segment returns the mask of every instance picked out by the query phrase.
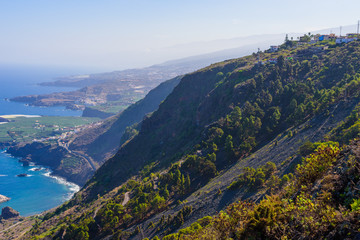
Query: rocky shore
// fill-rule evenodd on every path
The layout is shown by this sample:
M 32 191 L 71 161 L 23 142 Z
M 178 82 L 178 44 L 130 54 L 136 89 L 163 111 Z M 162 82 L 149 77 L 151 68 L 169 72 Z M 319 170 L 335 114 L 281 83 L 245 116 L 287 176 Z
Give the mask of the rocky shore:
M 20 158 L 19 162 L 21 162 L 24 166 L 28 166 L 32 161 L 36 165 L 41 165 L 49 167 L 52 171 L 51 175 L 58 176 L 64 178 L 68 181 L 76 184 L 82 187 L 86 182 L 92 175 L 93 171 L 89 165 L 85 160 L 81 159 L 77 161 L 73 160 L 76 156 L 71 155 L 66 149 L 66 148 L 53 144 L 38 142 L 33 142 L 31 143 L 23 143 L 14 145 L 8 147 L 7 152 L 8 153 L 15 157 Z M 72 165 L 68 166 L 64 166 L 63 161 L 68 161 L 72 163 L 74 161 L 79 163 L 75 169 Z
M 0 203 L 6 202 L 10 200 L 11 199 L 5 196 L 0 194 Z

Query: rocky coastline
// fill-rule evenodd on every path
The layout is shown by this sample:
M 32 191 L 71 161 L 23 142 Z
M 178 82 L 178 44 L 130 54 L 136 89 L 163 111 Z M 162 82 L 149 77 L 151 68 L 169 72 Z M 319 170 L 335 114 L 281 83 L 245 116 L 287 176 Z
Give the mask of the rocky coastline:
M 0 203 L 6 202 L 10 200 L 10 198 L 0 194 Z
M 82 164 L 75 168 L 70 167 L 66 168 L 62 165 L 62 161 L 74 157 L 69 155 L 65 148 L 54 145 L 44 143 L 36 142 L 31 143 L 21 144 L 15 144 L 8 147 L 6 152 L 20 159 L 19 162 L 23 164 L 23 166 L 27 166 L 31 163 L 48 167 L 52 170 L 51 176 L 58 176 L 65 179 L 65 180 L 76 184 L 82 187 L 91 176 L 92 176 L 93 172 L 90 167 L 86 166 L 86 164 Z

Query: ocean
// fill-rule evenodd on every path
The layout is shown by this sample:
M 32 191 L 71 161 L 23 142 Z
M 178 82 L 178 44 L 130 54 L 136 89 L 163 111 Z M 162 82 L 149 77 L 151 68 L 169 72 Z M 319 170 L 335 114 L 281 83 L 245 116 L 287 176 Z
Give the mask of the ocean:
M 50 177 L 50 170 L 42 167 L 40 171 L 34 171 L 38 166 L 23 167 L 21 163 L 15 158 L 2 151 L 0 153 L 0 194 L 10 197 L 10 201 L 0 204 L 0 208 L 9 206 L 20 212 L 21 216 L 27 216 L 37 214 L 50 209 L 59 205 L 70 198 L 80 188 L 76 185 L 59 178 Z M 75 90 L 75 88 L 57 87 L 47 87 L 36 85 L 41 82 L 52 81 L 54 77 L 65 76 L 82 73 L 75 69 L 68 69 L 44 67 L 12 66 L 0 66 L 0 115 L 18 114 L 33 115 L 60 116 L 81 116 L 82 111 L 76 111 L 65 109 L 65 107 L 37 107 L 27 106 L 26 104 L 6 101 L 5 98 L 9 98 L 32 94 L 44 94 L 48 93 Z M 28 177 L 17 177 L 17 175 L 23 173 L 27 173 Z
M 42 107 L 28 106 L 25 103 L 11 102 L 5 100 L 13 97 L 20 96 L 38 94 L 44 94 L 56 92 L 71 91 L 77 88 L 63 87 L 53 87 L 41 86 L 36 83 L 53 81 L 54 77 L 65 76 L 76 74 L 76 70 L 55 68 L 37 67 L 13 66 L 0 66 L 0 115 L 16 114 L 58 116 L 81 116 L 82 111 L 75 111 L 67 109 L 64 107 Z
M 25 167 L 16 159 L 2 151 L 0 154 L 0 193 L 12 199 L 11 200 L 0 204 L 0 208 L 7 206 L 9 206 L 20 212 L 21 216 L 27 216 L 37 214 L 55 207 L 70 199 L 73 194 L 79 190 L 79 186 L 75 184 L 67 182 L 61 178 L 55 177 L 50 177 L 50 170 L 45 167 L 39 166 L 29 166 Z M 28 177 L 17 177 L 17 174 L 27 173 Z M 38 171 L 33 171 L 38 168 L 42 169 Z

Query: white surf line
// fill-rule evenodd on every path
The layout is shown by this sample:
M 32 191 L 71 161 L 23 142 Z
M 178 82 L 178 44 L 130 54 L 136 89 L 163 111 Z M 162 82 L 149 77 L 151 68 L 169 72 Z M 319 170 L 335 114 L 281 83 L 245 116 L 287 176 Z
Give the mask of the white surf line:
M 70 191 L 72 192 L 69 198 L 70 199 L 74 194 L 80 190 L 80 186 L 77 185 L 77 184 L 70 182 L 63 178 L 62 177 L 56 176 L 51 175 L 51 173 L 53 172 L 49 171 L 43 174 L 43 175 L 54 179 L 59 183 L 63 185 L 64 185 L 68 186 Z

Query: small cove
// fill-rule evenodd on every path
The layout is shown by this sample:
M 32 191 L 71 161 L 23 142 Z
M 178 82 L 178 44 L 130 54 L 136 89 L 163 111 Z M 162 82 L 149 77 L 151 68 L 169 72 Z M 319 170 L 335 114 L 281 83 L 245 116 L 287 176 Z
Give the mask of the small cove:
M 11 156 L 3 151 L 0 151 L 0 193 L 12 199 L 11 200 L 0 204 L 0 208 L 7 206 L 9 206 L 20 212 L 21 216 L 27 216 L 40 213 L 46 210 L 50 209 L 59 205 L 65 201 L 71 198 L 72 195 L 79 190 L 79 186 L 68 182 L 60 178 L 50 176 L 50 170 L 43 166 L 22 166 L 18 159 Z M 18 177 L 16 175 L 24 173 L 28 175 L 27 177 Z M 37 172 L 36 170 L 40 168 Z

